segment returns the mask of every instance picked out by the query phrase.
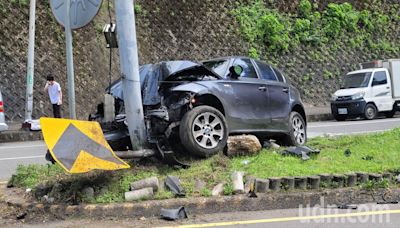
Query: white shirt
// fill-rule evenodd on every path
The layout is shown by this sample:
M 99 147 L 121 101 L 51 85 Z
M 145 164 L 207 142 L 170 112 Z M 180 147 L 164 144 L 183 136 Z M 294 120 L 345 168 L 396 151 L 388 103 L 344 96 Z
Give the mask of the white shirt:
M 60 96 L 61 88 L 59 84 L 60 83 L 54 82 L 53 85 L 49 85 L 48 88 L 48 92 L 50 99 L 51 103 L 53 104 L 57 104 L 60 99 Z

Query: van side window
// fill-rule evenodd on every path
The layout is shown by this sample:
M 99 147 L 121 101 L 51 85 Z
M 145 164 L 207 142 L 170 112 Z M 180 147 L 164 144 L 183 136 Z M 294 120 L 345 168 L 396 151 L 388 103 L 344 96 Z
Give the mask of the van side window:
M 383 85 L 387 84 L 387 76 L 385 71 L 378 71 L 380 72 L 375 72 L 373 80 L 373 85 Z

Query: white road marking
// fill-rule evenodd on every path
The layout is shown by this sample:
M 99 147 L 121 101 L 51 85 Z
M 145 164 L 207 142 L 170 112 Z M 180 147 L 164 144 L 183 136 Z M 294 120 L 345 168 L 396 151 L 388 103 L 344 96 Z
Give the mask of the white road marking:
M 29 159 L 40 158 L 44 158 L 44 155 L 40 155 L 42 156 L 36 156 L 22 157 L 6 158 L 1 158 L 0 161 L 13 160 L 18 160 Z
M 42 147 L 46 147 L 46 145 L 32 145 L 30 146 L 0 146 L 0 150 L 11 149 L 16 149 L 31 148 Z
M 358 125 L 375 124 L 389 123 L 394 122 L 398 122 L 400 125 L 400 120 L 398 119 L 392 119 L 390 120 L 376 120 L 366 121 L 354 122 L 356 121 L 348 122 L 344 123 L 334 122 L 331 124 L 321 124 L 308 126 L 308 128 L 313 128 L 330 127 L 348 126 Z

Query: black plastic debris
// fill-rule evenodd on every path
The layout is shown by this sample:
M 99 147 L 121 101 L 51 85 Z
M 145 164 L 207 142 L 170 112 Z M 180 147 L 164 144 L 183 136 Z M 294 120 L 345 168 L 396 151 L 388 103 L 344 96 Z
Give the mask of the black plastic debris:
M 21 213 L 16 216 L 17 220 L 21 220 L 25 218 L 27 216 L 27 212 L 23 212 Z
M 377 202 L 377 204 L 397 204 L 400 202 L 396 201 L 381 201 Z
M 374 157 L 369 155 L 361 158 L 364 160 L 369 161 L 374 159 Z
M 175 220 L 184 219 L 188 218 L 187 213 L 184 207 L 183 206 L 177 209 L 161 209 L 161 218 L 162 218 L 166 220 L 174 221 Z
M 350 149 L 346 149 L 344 153 L 344 154 L 346 157 L 350 157 L 351 156 L 351 152 Z
M 181 197 L 185 196 L 185 194 L 184 190 L 181 185 L 180 182 L 179 178 L 174 176 L 167 176 L 165 183 L 165 184 L 176 196 L 180 196 Z
M 337 208 L 340 209 L 349 209 L 354 210 L 358 209 L 358 206 L 354 205 L 350 205 L 345 204 L 341 205 L 338 205 Z
M 292 155 L 299 156 L 303 159 L 301 160 L 309 160 L 311 155 L 314 154 L 319 154 L 320 152 L 319 150 L 315 150 L 310 148 L 306 146 L 300 146 L 296 147 L 290 147 L 286 149 L 282 152 L 282 155 Z

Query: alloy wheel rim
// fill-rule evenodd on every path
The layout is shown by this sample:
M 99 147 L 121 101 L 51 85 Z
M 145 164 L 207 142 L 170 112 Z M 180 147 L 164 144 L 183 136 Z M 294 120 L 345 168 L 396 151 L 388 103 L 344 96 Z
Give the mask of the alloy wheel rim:
M 299 117 L 295 116 L 292 121 L 292 126 L 294 134 L 295 141 L 300 145 L 302 145 L 305 143 L 306 137 L 306 133 L 305 126 L 303 122 Z
M 219 143 L 224 137 L 224 127 L 222 121 L 218 116 L 213 113 L 209 112 L 205 112 L 197 116 L 194 121 L 192 125 L 192 135 L 198 145 L 203 148 L 208 149 L 212 149 L 217 147 Z

